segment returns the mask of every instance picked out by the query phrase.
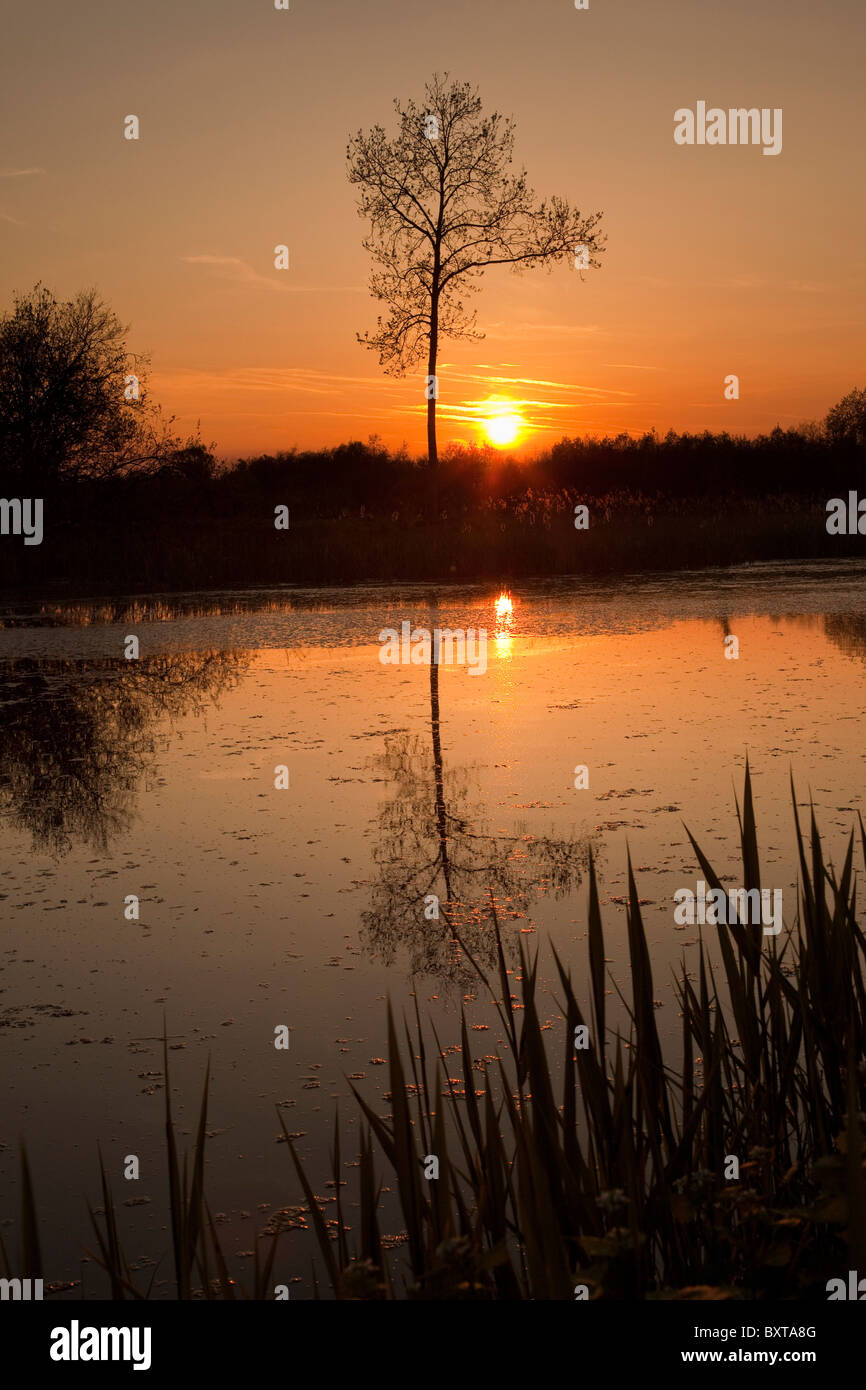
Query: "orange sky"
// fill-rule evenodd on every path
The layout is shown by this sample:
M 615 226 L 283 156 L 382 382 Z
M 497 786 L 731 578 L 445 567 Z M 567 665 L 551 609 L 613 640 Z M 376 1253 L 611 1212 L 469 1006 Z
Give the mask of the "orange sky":
M 861 0 L 736 0 L 727 6 L 704 0 L 593 0 L 584 12 L 567 0 L 364 0 L 292 0 L 289 12 L 242 0 L 178 7 L 174 0 L 49 3 L 19 8 L 5 20 L 5 51 L 16 54 L 0 93 L 0 303 L 41 279 L 62 296 L 95 284 L 130 328 L 129 345 L 152 356 L 152 389 L 183 430 L 200 427 L 222 456 L 335 443 L 376 433 L 387 443 L 425 452 L 423 377 L 387 379 L 354 333 L 373 328 L 379 307 L 366 291 L 369 263 L 345 170 L 346 140 L 360 127 L 391 123 L 391 98 L 422 97 L 425 80 L 437 69 L 477 84 L 485 102 L 517 120 L 516 154 L 540 196 L 560 194 L 586 213 L 602 210 L 609 243 L 602 269 L 580 277 L 566 265 L 547 275 L 489 271 L 475 300 L 484 342 L 442 344 L 439 439 L 480 440 L 478 402 L 507 397 L 529 424 L 523 447 L 532 450 L 565 434 L 703 428 L 751 433 L 822 416 L 843 393 L 866 382 L 864 127 L 864 14 Z M 755 147 L 679 147 L 673 141 L 674 111 L 708 105 L 783 108 L 784 143 L 775 159 Z M 276 243 L 290 246 L 291 270 L 272 268 Z M 140 116 L 141 140 L 123 140 L 123 119 Z M 724 400 L 724 377 L 740 377 L 740 400 Z

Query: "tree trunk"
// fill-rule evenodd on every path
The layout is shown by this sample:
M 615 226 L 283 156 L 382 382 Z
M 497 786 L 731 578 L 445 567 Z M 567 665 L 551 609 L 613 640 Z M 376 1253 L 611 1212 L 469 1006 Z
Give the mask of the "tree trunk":
M 446 888 L 446 905 L 444 911 L 445 920 L 450 924 L 449 914 L 452 901 L 451 868 L 449 859 L 447 817 L 444 790 L 444 774 L 440 734 L 439 675 L 439 658 L 438 643 L 434 643 L 436 650 L 431 651 L 430 682 L 431 723 L 433 751 L 436 819 L 439 844 L 438 859 L 442 869 Z M 434 602 L 432 606 L 434 620 L 438 612 Z
M 433 520 L 439 520 L 439 499 L 438 456 L 436 436 L 436 410 L 438 390 L 438 381 L 431 382 L 430 378 L 436 378 L 438 350 L 438 314 L 441 243 L 437 237 L 434 253 L 433 276 L 431 293 L 428 371 L 427 434 Z
M 438 383 L 431 383 L 430 378 L 435 378 L 438 352 L 438 294 L 434 288 L 431 305 L 430 333 L 428 367 L 427 435 L 433 517 L 438 519 L 438 456 L 436 436 L 436 408 L 437 402 L 434 390 L 438 391 Z

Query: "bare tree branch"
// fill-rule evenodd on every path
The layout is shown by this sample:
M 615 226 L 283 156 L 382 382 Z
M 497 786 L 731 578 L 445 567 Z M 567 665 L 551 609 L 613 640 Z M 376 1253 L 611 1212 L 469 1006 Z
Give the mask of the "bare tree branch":
M 427 377 L 436 377 L 440 337 L 477 338 L 475 313 L 466 309 L 456 290 L 462 280 L 465 294 L 475 293 L 480 275 L 489 267 L 548 268 L 585 247 L 587 265 L 598 267 L 605 240 L 598 229 L 601 213 L 585 217 L 560 198 L 538 203 L 524 170 L 513 173 L 514 122 L 497 112 L 485 116 L 479 95 L 471 85 L 437 75 L 425 86 L 425 104 L 394 102 L 400 128 L 390 141 L 381 126 L 358 132 L 347 148 L 350 182 L 360 189 L 358 213 L 370 223 L 372 235 L 363 243 L 378 267 L 371 276 L 370 291 L 390 308 L 388 319 L 377 318 L 376 332 L 357 336 L 360 343 L 378 352 L 380 364 L 388 374 L 402 376 L 427 356 Z M 436 398 L 428 399 L 428 453 L 431 465 L 436 465 Z

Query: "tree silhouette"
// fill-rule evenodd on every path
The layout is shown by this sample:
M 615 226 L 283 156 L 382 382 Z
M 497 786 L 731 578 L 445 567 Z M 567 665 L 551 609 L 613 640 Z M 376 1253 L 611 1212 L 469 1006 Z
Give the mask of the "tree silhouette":
M 210 650 L 197 653 L 168 653 L 130 662 L 123 660 L 20 659 L 0 663 L 0 812 L 19 830 L 31 833 L 34 851 L 63 856 L 77 840 L 105 853 L 114 837 L 129 830 L 135 793 L 143 776 L 155 765 L 154 728 L 161 718 L 171 719 L 215 701 L 234 684 L 248 661 L 247 653 Z
M 363 243 L 380 268 L 371 276 L 371 292 L 391 309 L 388 321 L 378 318 L 376 334 L 358 336 L 360 343 L 377 350 L 386 373 L 400 376 L 427 355 L 428 378 L 436 378 L 440 338 L 481 338 L 460 296 L 478 289 L 474 283 L 488 266 L 545 267 L 583 247 L 582 266 L 596 266 L 603 239 L 596 231 L 601 213 L 583 218 L 559 197 L 538 203 L 523 170 L 512 172 L 514 123 L 497 112 L 485 116 L 477 91 L 469 84 L 449 80 L 436 74 L 425 88 L 425 104 L 394 102 L 399 122 L 399 133 L 390 141 L 381 125 L 357 134 L 348 146 L 349 181 L 360 188 L 359 214 L 371 222 L 371 236 Z M 428 385 L 427 427 L 429 464 L 436 469 L 436 394 Z
M 855 389 L 850 392 L 829 411 L 825 417 L 824 426 L 827 436 L 835 443 L 851 443 L 861 446 L 866 445 L 866 389 Z
M 490 902 L 497 908 L 507 944 L 511 937 L 512 923 L 525 917 L 537 896 L 564 897 L 579 885 L 587 863 L 589 840 L 565 840 L 528 834 L 518 824 L 514 834 L 492 833 L 472 793 L 472 768 L 447 769 L 442 750 L 438 665 L 430 665 L 430 738 L 405 733 L 389 736 L 383 754 L 373 760 L 375 767 L 386 770 L 394 792 L 381 809 L 372 857 L 377 871 L 372 883 L 371 906 L 362 913 L 362 944 L 371 955 L 390 965 L 401 948 L 407 950 L 411 976 L 436 978 L 442 985 L 466 987 L 475 983 L 475 972 L 462 947 L 483 967 L 492 968 L 497 957 Z M 436 914 L 429 917 L 427 907 L 431 893 L 438 900 Z
M 59 302 L 47 288 L 37 284 L 29 294 L 15 298 L 13 311 L 0 317 L 0 467 L 6 476 L 22 475 L 33 488 L 58 479 L 108 476 L 157 468 L 172 458 L 180 443 L 149 398 L 146 386 L 146 359 L 128 353 L 124 339 L 126 330 L 94 290 L 81 291 L 69 301 Z M 186 450 L 200 448 L 198 439 L 186 440 Z

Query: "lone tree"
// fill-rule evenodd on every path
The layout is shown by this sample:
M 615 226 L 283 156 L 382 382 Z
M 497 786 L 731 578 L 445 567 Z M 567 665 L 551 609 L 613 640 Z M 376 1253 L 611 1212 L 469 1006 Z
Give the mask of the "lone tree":
M 824 420 L 824 428 L 827 436 L 835 443 L 848 443 L 860 446 L 866 445 L 866 389 L 855 389 L 850 392 L 829 411 Z
M 475 313 L 465 310 L 462 298 L 479 288 L 475 282 L 488 266 L 549 267 L 557 260 L 571 256 L 580 269 L 597 265 L 604 238 L 596 231 L 601 213 L 584 218 L 559 197 L 538 203 L 523 170 L 512 172 L 514 122 L 496 112 L 485 116 L 479 94 L 470 84 L 449 81 L 447 73 L 426 84 L 424 105 L 395 103 L 400 132 L 390 141 L 381 125 L 357 134 L 348 146 L 349 181 L 360 188 L 359 214 L 371 223 L 371 236 L 363 243 L 380 268 L 371 275 L 370 291 L 391 309 L 386 323 L 379 317 L 375 334 L 357 335 L 360 343 L 378 351 L 380 363 L 388 374 L 400 376 L 427 356 L 427 427 L 429 464 L 437 464 L 436 430 L 437 364 L 440 338 L 481 338 L 475 330 Z
M 150 400 L 146 386 L 146 360 L 127 352 L 124 328 L 94 290 L 83 291 L 62 303 L 46 288 L 37 284 L 29 294 L 15 297 L 13 311 L 0 317 L 0 467 L 5 475 L 22 475 L 33 487 L 59 480 L 112 476 L 137 471 L 153 471 L 171 462 L 179 453 L 202 449 L 195 437 L 181 444 Z

